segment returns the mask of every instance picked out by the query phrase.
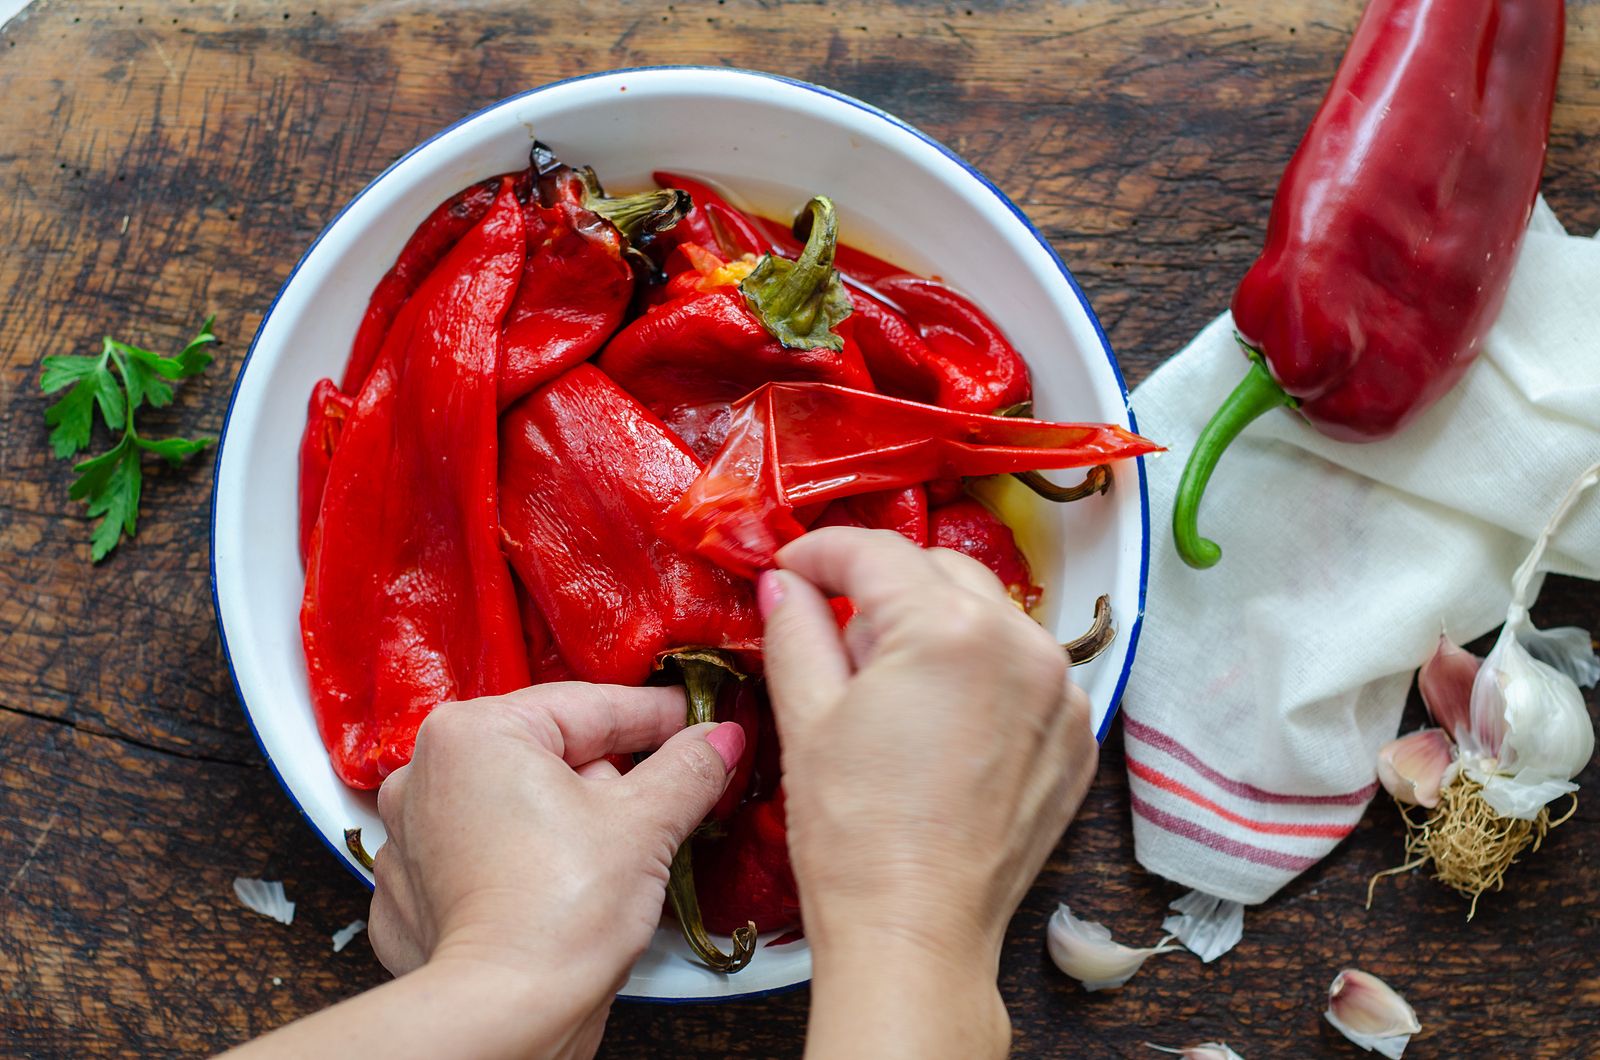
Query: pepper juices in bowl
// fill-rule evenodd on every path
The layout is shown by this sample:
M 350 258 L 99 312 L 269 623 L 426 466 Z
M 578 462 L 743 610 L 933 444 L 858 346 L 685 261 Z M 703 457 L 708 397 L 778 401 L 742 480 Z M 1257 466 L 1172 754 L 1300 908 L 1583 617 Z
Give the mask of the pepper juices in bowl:
M 752 744 L 739 784 L 673 880 L 674 907 L 695 945 L 667 924 L 625 988 L 625 997 L 710 998 L 762 992 L 802 982 L 810 972 L 806 943 L 770 945 L 795 903 L 782 878 L 782 801 L 759 682 L 759 624 L 748 616 L 746 569 L 806 526 L 838 521 L 887 527 L 1010 561 L 1014 593 L 1081 656 L 1111 646 L 1079 673 L 1103 731 L 1130 663 L 1142 600 L 1146 516 L 1138 464 L 1125 460 L 1090 483 L 1116 487 L 1086 504 L 1053 505 L 1023 491 L 967 498 L 960 475 L 1102 464 L 1150 448 L 1134 435 L 1116 366 L 1083 299 L 1047 246 L 995 189 L 939 146 L 876 110 L 813 87 L 738 71 L 667 69 L 607 74 L 537 89 L 472 117 L 411 152 L 352 202 L 303 259 L 264 321 L 238 385 L 219 454 L 213 562 L 219 621 L 242 700 L 272 765 L 330 847 L 354 824 L 373 848 L 382 840 L 368 790 L 409 755 L 409 739 L 432 702 L 554 677 L 640 682 L 660 663 L 689 682 L 701 710 L 746 721 Z M 470 589 L 445 620 L 425 593 L 397 612 L 351 570 L 395 571 L 426 545 L 429 584 Z M 673 357 L 664 340 L 692 321 L 733 355 L 720 361 Z M 373 659 L 372 618 L 431 633 L 394 659 Z M 773 458 L 741 480 L 702 468 L 741 465 L 738 446 L 760 436 Z M 694 929 L 696 903 L 714 932 L 759 918 L 765 941 L 712 939 Z M 852 428 L 809 437 L 791 429 L 801 405 Z M 615 587 L 624 606 L 598 620 L 582 579 Z M 999 403 L 1028 388 L 1038 414 L 1090 426 L 1041 423 Z M 612 199 L 568 160 L 590 162 L 612 188 L 651 189 Z M 685 171 L 784 221 L 748 217 Z M 646 564 L 615 541 L 645 542 L 671 562 Z M 841 249 L 840 231 L 897 265 Z M 787 216 L 809 201 L 802 225 L 788 232 Z M 446 457 L 429 438 L 462 438 Z M 605 442 L 626 424 L 631 449 Z M 728 363 L 771 369 L 729 377 Z M 297 543 L 309 552 L 302 595 Z M 556 150 L 530 150 L 530 128 Z

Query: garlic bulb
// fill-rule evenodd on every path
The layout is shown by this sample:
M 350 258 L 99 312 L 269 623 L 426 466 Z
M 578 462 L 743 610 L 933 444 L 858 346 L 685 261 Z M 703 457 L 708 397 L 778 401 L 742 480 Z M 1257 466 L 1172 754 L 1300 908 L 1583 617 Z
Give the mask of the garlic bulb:
M 1349 1040 L 1362 1048 L 1395 1060 L 1401 1057 L 1411 1036 L 1422 1029 L 1413 1009 L 1402 997 L 1379 978 L 1358 970 L 1347 969 L 1340 972 L 1331 985 L 1325 1018 Z
M 1424 728 L 1389 742 L 1380 749 L 1377 767 L 1378 777 L 1383 786 L 1397 801 L 1432 808 L 1438 805 L 1441 788 L 1454 759 L 1454 746 L 1444 730 L 1439 728 Z
M 1569 782 L 1593 755 L 1595 731 L 1576 681 L 1600 675 L 1600 668 L 1583 630 L 1540 631 L 1532 625 L 1528 610 L 1533 601 L 1533 581 L 1553 534 L 1583 492 L 1600 480 L 1599 463 L 1575 482 L 1514 576 L 1508 618 L 1493 649 L 1480 667 L 1472 688 L 1469 727 L 1460 737 L 1469 776 L 1483 785 L 1483 798 L 1499 815 L 1531 821 L 1548 801 L 1577 787 Z
M 1151 948 L 1132 948 L 1116 943 L 1103 925 L 1075 918 L 1063 902 L 1049 920 L 1047 931 L 1047 945 L 1050 956 L 1058 968 L 1069 976 L 1080 981 L 1087 992 L 1119 987 L 1135 974 L 1149 957 L 1159 954 L 1181 951 L 1182 947 L 1167 945 L 1167 938 Z

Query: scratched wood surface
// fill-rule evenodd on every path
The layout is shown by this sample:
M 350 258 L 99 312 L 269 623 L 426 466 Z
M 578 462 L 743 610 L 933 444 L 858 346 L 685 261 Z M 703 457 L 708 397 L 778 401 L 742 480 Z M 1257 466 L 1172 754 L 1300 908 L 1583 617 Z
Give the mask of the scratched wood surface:
M 1275 180 L 1321 95 L 1360 9 L 1358 0 L 1139 0 L 787 3 L 780 0 L 410 3 L 60 3 L 42 0 L 0 33 L 0 733 L 0 1053 L 34 1057 L 199 1055 L 231 1045 L 384 979 L 364 940 L 334 955 L 329 934 L 364 912 L 364 895 L 300 822 L 248 735 L 220 655 L 207 584 L 209 463 L 150 475 L 140 537 L 99 568 L 88 564 L 88 530 L 46 445 L 36 367 L 45 354 L 89 351 L 105 331 L 158 348 L 176 346 L 206 312 L 218 314 L 220 366 L 149 424 L 215 434 L 248 339 L 288 269 L 337 208 L 403 150 L 456 117 L 539 82 L 610 67 L 679 62 L 755 66 L 821 82 L 889 109 L 956 147 L 1020 203 L 1076 271 L 1136 384 L 1219 309 L 1259 243 Z M 1340 851 L 1250 918 L 1244 943 L 1212 967 L 1181 956 L 1158 960 L 1121 992 L 1087 996 L 1051 968 L 1039 940 L 1058 898 L 1136 941 L 1151 940 L 1171 889 L 1133 864 L 1120 742 L 1113 736 L 1089 802 L 1015 920 L 1002 967 L 1020 1057 L 1146 1056 L 1142 1043 L 1226 1038 L 1247 1057 L 1355 1055 L 1320 1019 L 1322 990 L 1342 965 L 1384 974 L 1411 998 L 1427 1026 L 1408 1056 L 1591 1056 L 1600 1019 L 1600 868 L 1592 803 L 1467 924 L 1460 901 L 1420 877 L 1389 884 L 1371 914 L 1360 908 L 1368 875 L 1398 860 L 1398 816 L 1378 803 Z M 794 1056 L 801 1050 L 807 994 L 720 1006 L 617 1006 L 604 1056 Z M 1544 191 L 1573 228 L 1600 226 L 1600 2 L 1574 1 Z M 236 874 L 283 879 L 299 909 L 292 928 L 243 912 L 229 892 Z M 1552 579 L 1539 618 L 1600 627 L 1593 585 Z

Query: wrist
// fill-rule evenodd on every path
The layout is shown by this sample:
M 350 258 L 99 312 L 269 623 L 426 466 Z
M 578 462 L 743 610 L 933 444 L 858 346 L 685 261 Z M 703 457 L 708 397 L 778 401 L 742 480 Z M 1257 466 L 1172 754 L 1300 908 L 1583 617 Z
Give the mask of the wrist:
M 997 984 L 998 951 L 977 945 L 964 954 L 944 944 L 931 945 L 920 935 L 889 929 L 858 933 L 813 944 L 812 1006 L 807 1055 L 939 1058 L 1004 1057 L 1009 1051 L 1011 1027 Z

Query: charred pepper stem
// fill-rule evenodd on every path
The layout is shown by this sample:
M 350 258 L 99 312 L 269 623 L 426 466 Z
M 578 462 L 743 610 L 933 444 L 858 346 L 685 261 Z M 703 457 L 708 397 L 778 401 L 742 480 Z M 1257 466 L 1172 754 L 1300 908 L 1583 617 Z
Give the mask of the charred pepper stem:
M 730 974 L 740 971 L 750 962 L 755 950 L 757 931 L 753 922 L 733 932 L 733 954 L 724 954 L 711 939 L 704 926 L 695 886 L 690 842 L 685 842 L 675 854 L 670 867 L 668 898 L 685 940 L 700 960 L 712 970 Z M 691 725 L 714 721 L 719 689 L 729 675 L 738 675 L 720 653 L 708 650 L 688 650 L 672 655 L 683 677 L 687 700 L 686 723 Z
M 842 352 L 844 339 L 831 329 L 851 313 L 852 303 L 834 264 L 837 241 L 837 219 L 832 202 L 819 195 L 807 205 L 813 222 L 802 254 L 794 261 L 771 254 L 765 255 L 739 287 L 749 309 L 773 336 L 789 348 L 810 349 L 822 347 Z
M 366 850 L 362 841 L 362 830 L 358 828 L 346 828 L 344 832 L 344 837 L 347 848 L 360 866 L 368 871 L 372 871 L 374 867 L 374 860 L 372 855 Z
M 1060 486 L 1050 481 L 1040 471 L 1014 472 L 1014 477 L 1035 494 L 1046 500 L 1057 503 L 1073 502 L 1097 494 L 1104 494 L 1111 488 L 1112 478 L 1110 466 L 1102 463 L 1091 468 L 1081 482 L 1071 486 Z
M 675 226 L 690 210 L 692 203 L 687 193 L 672 189 L 663 189 L 614 198 L 605 196 L 589 167 L 582 169 L 586 191 L 584 207 L 611 222 L 631 244 L 643 244 L 659 233 Z
M 1252 361 L 1245 376 L 1210 420 L 1197 440 L 1186 465 L 1178 488 L 1173 515 L 1174 542 L 1181 557 L 1189 566 L 1199 569 L 1209 568 L 1217 563 L 1221 555 L 1220 546 L 1199 534 L 1197 520 L 1202 495 L 1223 452 L 1248 424 L 1274 408 L 1296 406 L 1297 402 L 1271 376 L 1257 351 L 1241 341 Z
M 1114 640 L 1116 632 L 1112 619 L 1112 614 L 1108 595 L 1101 595 L 1095 600 L 1093 625 L 1086 634 L 1062 646 L 1070 665 L 1075 666 L 1086 664 L 1100 655 Z

